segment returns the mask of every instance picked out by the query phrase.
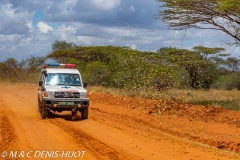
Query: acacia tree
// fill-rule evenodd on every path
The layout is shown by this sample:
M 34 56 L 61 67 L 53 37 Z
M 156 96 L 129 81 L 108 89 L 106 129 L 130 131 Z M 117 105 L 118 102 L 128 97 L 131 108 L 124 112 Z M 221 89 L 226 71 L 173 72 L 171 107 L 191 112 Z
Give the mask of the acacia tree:
M 218 57 L 220 52 L 224 51 L 224 48 L 210 48 L 202 46 L 195 46 L 193 51 L 192 51 L 185 49 L 172 48 L 170 47 L 161 48 L 156 52 L 159 54 L 164 57 L 163 58 L 163 62 L 167 63 L 168 62 L 179 65 L 179 66 L 184 68 L 187 72 L 189 77 L 189 86 L 192 88 L 210 88 L 216 78 L 216 74 L 217 64 L 213 61 L 214 57 Z
M 158 2 L 165 2 L 160 6 L 164 8 L 159 10 L 159 15 L 154 18 L 162 18 L 162 21 L 168 24 L 171 29 L 178 30 L 185 30 L 190 28 L 203 29 L 208 29 L 219 30 L 225 33 L 233 38 L 236 42 L 236 44 L 240 44 L 240 0 L 155 0 Z
M 53 52 L 56 51 L 60 50 L 69 49 L 73 48 L 77 46 L 75 43 L 71 42 L 67 42 L 64 40 L 60 41 L 58 40 L 57 39 L 53 45 L 52 43 L 52 50 Z
M 233 71 L 231 72 L 238 70 L 239 68 L 239 66 L 240 60 L 234 57 L 229 57 L 228 59 L 227 57 L 226 64 L 227 68 L 228 66 L 229 71 Z
M 219 55 L 220 52 L 225 51 L 225 49 L 220 47 L 211 48 L 203 46 L 194 46 L 193 48 L 195 51 L 199 53 L 199 55 L 203 58 L 201 59 L 208 60 L 213 60 L 211 59 L 216 58 L 216 54 L 217 55 L 222 57 L 226 55 L 225 54 L 221 54 Z
M 31 57 L 25 60 L 25 64 L 26 62 L 25 66 L 27 69 L 27 73 L 30 74 L 35 72 L 39 70 L 37 69 L 40 69 L 43 65 L 45 63 L 46 57 Z
M 17 80 L 20 76 L 22 72 L 23 68 L 26 63 L 26 61 L 24 59 L 20 62 L 19 62 L 14 58 L 9 58 L 7 59 L 1 63 L 0 72 L 1 72 L 1 76 L 4 80 L 4 78 L 7 79 Z

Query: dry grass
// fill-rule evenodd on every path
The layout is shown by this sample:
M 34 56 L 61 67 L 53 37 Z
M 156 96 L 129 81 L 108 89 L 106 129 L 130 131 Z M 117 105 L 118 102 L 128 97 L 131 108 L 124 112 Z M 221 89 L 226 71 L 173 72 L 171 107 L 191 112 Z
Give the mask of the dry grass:
M 166 92 L 166 94 L 170 95 L 184 102 L 198 101 L 203 100 L 215 100 L 222 101 L 229 100 L 238 99 L 239 97 L 240 92 L 236 90 L 232 91 L 220 90 L 181 90 L 171 89 Z
M 179 102 L 183 103 L 187 103 L 203 105 L 215 106 L 236 110 L 240 110 L 240 101 L 239 94 L 240 96 L 240 91 L 236 90 L 229 91 L 223 90 L 195 90 L 187 89 L 183 90 L 175 89 L 171 89 L 160 91 L 159 91 L 152 89 L 141 89 L 131 90 L 111 88 L 107 88 L 99 86 L 90 86 L 92 87 L 88 87 L 88 90 L 106 93 L 113 95 L 131 96 L 136 97 L 155 99 L 170 99 Z
M 138 97 L 150 99 L 169 99 L 173 100 L 177 102 L 195 104 L 203 105 L 216 106 L 229 109 L 236 110 L 240 110 L 240 91 L 236 90 L 229 91 L 223 90 L 195 90 L 187 89 L 183 90 L 175 89 L 171 89 L 160 91 L 153 89 L 146 88 L 131 90 L 124 89 L 108 88 L 100 86 L 88 86 L 87 90 L 93 91 L 111 94 L 111 95 L 118 96 L 116 95 L 127 96 Z M 27 82 L 23 83 L 14 83 L 10 81 L 1 81 L 0 83 L 5 84 L 9 84 L 14 85 L 12 84 L 31 85 L 35 85 L 37 86 L 36 82 L 34 83 Z

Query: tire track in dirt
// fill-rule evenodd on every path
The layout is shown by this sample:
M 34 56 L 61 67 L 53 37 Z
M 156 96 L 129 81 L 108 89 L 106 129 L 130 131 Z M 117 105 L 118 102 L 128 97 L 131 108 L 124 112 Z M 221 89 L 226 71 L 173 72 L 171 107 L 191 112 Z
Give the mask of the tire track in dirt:
M 85 154 L 83 158 L 81 154 L 79 159 L 89 159 L 93 160 L 98 158 L 91 154 L 91 152 L 87 152 L 85 147 L 76 143 L 70 135 L 55 125 L 46 120 L 40 119 L 40 115 L 37 111 L 37 102 L 31 103 L 32 99 L 38 99 L 30 92 L 16 92 L 9 90 L 0 90 L 1 100 L 1 104 L 2 102 L 1 109 L 5 112 L 1 112 L 1 118 L 3 121 L 2 125 L 5 126 L 1 131 L 1 141 L 4 143 L 0 146 L 2 151 L 8 151 L 8 159 L 32 159 L 27 157 L 20 157 L 19 153 L 23 151 L 25 154 L 30 152 L 34 159 L 50 159 L 54 158 L 59 157 L 59 159 L 70 159 L 71 155 L 75 152 Z M 10 152 L 15 153 L 17 150 L 17 154 L 10 157 Z M 26 100 L 19 101 L 24 96 Z M 46 152 L 50 153 L 47 156 Z
M 95 115 L 92 119 L 97 120 L 106 125 L 109 125 L 123 131 L 125 130 L 126 126 L 132 130 L 128 130 L 127 134 L 131 134 L 137 136 L 138 136 L 138 132 L 142 133 L 145 132 L 144 138 L 145 136 L 147 140 L 151 139 L 164 140 L 169 141 L 169 143 L 174 143 L 176 148 L 176 144 L 180 144 L 181 147 L 181 145 L 190 147 L 195 146 L 192 148 L 198 147 L 209 148 L 205 150 L 211 149 L 210 150 L 212 153 L 222 155 L 219 157 L 225 157 L 227 159 L 234 159 L 239 160 L 240 158 L 240 154 L 234 153 L 236 152 L 231 152 L 230 150 L 236 151 L 236 147 L 237 143 L 229 144 L 230 151 L 225 148 L 225 151 L 221 152 L 222 148 L 218 148 L 219 145 L 213 146 L 212 144 L 217 142 L 213 141 L 210 141 L 211 146 L 210 144 L 209 146 L 209 141 L 198 141 L 189 139 L 187 135 L 182 135 L 178 133 L 165 132 L 165 131 L 153 125 L 150 125 L 144 121 L 140 119 L 137 119 L 133 117 L 116 113 L 112 113 L 105 110 L 100 110 L 102 109 L 92 107 L 91 112 Z M 228 153 L 233 154 L 229 157 L 228 158 Z M 218 142 L 221 143 L 221 141 Z M 118 125 L 115 124 L 120 124 Z
M 1 153 L 6 150 L 12 149 L 17 147 L 14 147 L 15 141 L 16 143 L 17 137 L 14 128 L 11 123 L 9 119 L 6 115 L 7 115 L 5 109 L 5 105 L 3 101 L 1 94 L 0 97 L 0 151 Z
M 94 154 L 100 160 L 133 160 L 136 159 L 132 156 L 116 150 L 103 142 L 93 137 L 79 128 L 77 128 L 69 124 L 71 122 L 66 122 L 65 120 L 59 119 L 54 119 L 49 121 L 62 129 L 73 137 L 76 142 L 82 144 L 86 149 Z
M 5 107 L 4 117 L 8 117 L 9 122 L 11 122 L 12 128 L 16 133 L 17 142 L 15 143 L 16 147 L 9 146 L 9 149 L 13 150 L 30 151 L 35 151 L 39 150 L 52 151 L 61 150 L 59 151 L 70 150 L 82 150 L 86 151 L 86 156 L 82 159 L 98 159 L 103 160 L 107 159 L 112 160 L 129 160 L 135 159 L 134 157 L 120 152 L 108 145 L 94 138 L 88 133 L 84 132 L 78 128 L 74 128 L 73 126 L 69 125 L 69 121 L 55 119 L 51 120 L 51 118 L 44 120 L 41 119 L 38 112 L 37 103 L 37 98 L 33 95 L 32 90 L 23 89 L 28 87 L 26 86 L 22 87 L 18 86 L 14 87 L 10 85 L 11 89 L 2 88 L 0 91 L 0 94 L 2 94 L 2 103 L 4 99 Z M 6 147 L 3 146 L 3 149 L 6 150 Z M 18 88 L 17 92 L 14 91 Z
M 106 110 L 101 109 L 92 107 L 92 109 L 91 107 L 92 112 L 99 112 L 94 114 L 100 114 L 105 119 L 110 119 L 111 121 L 115 121 L 115 123 L 119 123 L 119 126 L 116 127 L 120 130 L 120 125 L 127 126 L 131 128 L 140 129 L 148 132 L 150 131 L 154 133 L 154 129 L 159 132 L 155 134 L 159 134 L 160 129 L 162 134 L 170 136 L 177 136 L 174 138 L 178 137 L 187 138 L 192 141 L 195 142 L 199 142 L 203 144 L 207 144 L 211 146 L 213 146 L 217 148 L 222 149 L 233 151 L 237 153 L 240 153 L 240 143 L 228 141 L 224 141 L 223 139 L 217 139 L 219 140 L 213 139 L 204 138 L 201 136 L 196 135 L 198 134 L 194 134 L 191 132 L 180 132 L 176 130 L 175 130 L 171 127 L 164 127 L 157 125 L 154 123 L 147 122 L 143 119 L 134 117 L 129 115 L 118 113 L 112 113 Z M 97 118 L 93 116 L 93 119 L 97 120 Z M 117 117 L 122 117 L 120 118 L 115 118 Z M 131 120 L 131 121 L 128 120 L 132 119 Z M 153 118 L 152 121 L 154 121 Z
M 145 159 L 161 160 L 176 159 L 180 160 L 191 159 L 197 160 L 206 159 L 217 159 L 222 160 L 229 159 L 238 160 L 240 156 L 238 155 L 207 146 L 196 145 L 190 141 L 180 141 L 176 138 L 157 133 L 159 130 L 153 127 L 149 128 L 151 123 L 156 124 L 156 122 L 152 115 L 146 109 L 146 114 L 140 113 L 137 106 L 132 106 L 135 102 L 128 102 L 127 109 L 122 106 L 116 105 L 104 105 L 102 100 L 107 101 L 111 101 L 111 103 L 117 103 L 112 96 L 107 97 L 101 96 L 97 97 L 103 103 L 95 103 L 94 98 L 90 94 L 90 114 L 89 119 L 85 120 L 78 119 L 74 121 L 68 121 L 69 115 L 62 113 L 56 114 L 43 121 L 38 113 L 37 98 L 37 86 L 21 85 L 0 85 L 0 96 L 5 107 L 4 113 L 0 111 L 0 117 L 7 117 L 16 137 L 17 143 L 10 145 L 9 149 L 26 150 L 75 150 L 86 150 L 86 156 L 82 159 L 112 159 L 116 160 L 129 159 Z M 179 125 L 177 120 L 168 122 L 169 128 Z M 142 122 L 137 119 L 143 119 Z M 157 119 L 160 117 L 154 117 Z
M 184 139 L 160 133 L 156 129 L 154 133 L 151 129 L 145 133 L 143 129 L 135 129 L 132 125 L 128 125 L 119 121 L 115 121 L 114 118 L 118 118 L 124 121 L 126 120 L 118 116 L 112 115 L 109 116 L 100 112 L 91 112 L 94 110 L 91 110 L 90 119 L 86 120 L 77 119 L 74 121 L 68 121 L 61 119 L 57 119 L 61 116 L 54 116 L 49 120 L 55 124 L 63 126 L 67 131 L 72 133 L 78 140 L 78 135 L 81 139 L 82 133 L 92 137 L 96 140 L 104 143 L 118 151 L 114 154 L 125 153 L 128 157 L 132 156 L 136 159 L 148 160 L 147 159 L 157 160 L 162 159 L 160 160 L 176 159 L 180 160 L 191 159 L 197 160 L 206 159 L 217 159 L 222 160 L 229 159 L 238 160 L 240 156 L 238 156 L 234 153 L 224 152 L 216 148 L 201 144 L 197 143 Z M 110 151 L 105 152 L 105 148 L 102 147 L 98 154 L 102 152 L 108 157 L 107 153 Z M 88 138 L 83 138 L 83 139 L 78 142 L 80 143 Z M 91 108 L 100 104 L 93 104 Z M 129 123 L 132 123 L 131 120 L 127 119 Z M 77 132 L 73 132 L 76 128 Z M 89 143 L 86 141 L 82 143 Z M 136 122 L 135 125 L 139 125 Z
M 126 125 L 131 125 L 131 127 L 137 127 L 132 123 L 140 124 L 146 128 L 150 127 L 155 129 L 159 129 L 164 132 L 177 136 L 184 138 L 187 138 L 193 141 L 202 143 L 210 145 L 216 147 L 220 149 L 230 150 L 235 152 L 240 153 L 240 135 L 238 134 L 240 131 L 239 125 L 240 123 L 240 112 L 204 106 L 191 105 L 187 104 L 180 104 L 172 101 L 164 100 L 155 100 L 143 99 L 134 97 L 112 96 L 112 95 L 94 92 L 91 92 L 90 97 L 92 102 L 99 103 L 103 103 L 111 106 L 91 108 L 93 111 L 101 113 L 103 117 L 108 117 L 125 124 Z M 121 117 L 118 119 L 114 117 Z M 127 120 L 131 119 L 131 121 Z

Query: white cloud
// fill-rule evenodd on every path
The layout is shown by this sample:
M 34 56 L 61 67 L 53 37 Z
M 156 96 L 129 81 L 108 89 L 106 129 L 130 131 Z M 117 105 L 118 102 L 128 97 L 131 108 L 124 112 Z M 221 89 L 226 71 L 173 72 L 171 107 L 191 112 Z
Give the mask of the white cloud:
M 84 36 L 78 36 L 77 39 L 80 43 L 81 41 L 81 44 L 88 45 L 92 45 L 92 42 L 96 41 L 94 37 Z
M 99 8 L 103 9 L 104 10 L 110 10 L 121 4 L 121 0 L 91 0 L 91 4 L 96 7 Z
M 131 48 L 132 49 L 137 49 L 137 45 L 135 44 L 127 44 L 126 46 Z
M 26 45 L 30 44 L 30 43 L 33 38 L 23 38 L 25 39 L 20 39 L 22 40 L 18 43 L 21 45 Z
M 175 47 L 192 49 L 195 44 L 212 47 L 222 47 L 226 48 L 228 53 L 237 56 L 240 52 L 240 47 L 227 46 L 225 43 L 232 42 L 231 37 L 227 36 L 223 33 L 210 30 L 193 30 L 179 31 L 167 30 L 167 26 L 160 21 L 151 17 L 158 12 L 155 10 L 159 3 L 155 1 L 141 0 L 124 1 L 122 0 L 89 0 L 85 1 L 75 0 L 61 0 L 57 3 L 53 0 L 49 0 L 42 2 L 28 0 L 22 1 L 14 1 L 4 0 L 0 6 L 0 15 L 1 19 L 0 26 L 0 43 L 1 41 L 0 52 L 5 55 L 0 57 L 0 61 L 8 57 L 15 57 L 19 59 L 26 58 L 30 55 L 43 55 L 51 52 L 51 46 L 55 40 L 65 40 L 69 42 L 73 42 L 79 45 L 88 46 L 92 45 L 94 46 L 99 45 L 128 46 L 132 48 L 144 51 L 155 51 L 162 47 Z M 36 10 L 42 11 L 42 15 L 38 20 L 34 19 L 34 14 Z
M 6 4 L 4 5 L 0 4 L 0 18 L 1 16 L 0 25 L 0 33 L 3 34 L 9 35 L 10 34 L 24 34 L 28 32 L 28 28 L 26 26 L 26 21 L 30 18 L 32 14 L 25 11 L 19 11 L 18 9 L 12 8 L 14 7 L 10 4 Z
M 0 42 L 3 43 L 11 43 L 18 40 L 22 38 L 24 36 L 17 34 L 13 34 L 9 35 L 1 35 L 0 38 Z
M 32 33 L 35 31 L 35 27 L 33 25 L 32 21 L 27 21 L 26 24 L 25 24 L 31 34 Z
M 54 30 L 53 29 L 53 28 L 47 24 L 43 22 L 39 22 L 37 25 L 39 31 L 46 34 L 47 33 Z
M 76 5 L 78 0 L 67 0 L 66 2 L 65 0 L 65 5 L 67 5 L 71 7 L 77 6 Z
M 60 33 L 62 33 L 65 32 L 63 33 L 68 32 L 73 34 L 76 33 L 76 27 L 62 25 L 61 26 L 57 28 L 57 31 Z
M 61 39 L 62 40 L 70 41 L 69 40 L 70 38 L 72 43 L 72 39 L 76 38 L 75 37 L 74 35 L 76 32 L 76 27 L 62 24 L 57 24 L 59 25 L 58 28 L 55 29 L 54 33 L 55 37 L 57 37 Z
M 135 7 L 132 5 L 130 8 L 131 11 L 134 12 L 136 11 Z
M 123 28 L 115 28 L 103 27 L 102 29 L 104 32 L 105 33 L 117 36 L 118 37 L 135 37 L 136 35 L 136 31 L 135 29 Z

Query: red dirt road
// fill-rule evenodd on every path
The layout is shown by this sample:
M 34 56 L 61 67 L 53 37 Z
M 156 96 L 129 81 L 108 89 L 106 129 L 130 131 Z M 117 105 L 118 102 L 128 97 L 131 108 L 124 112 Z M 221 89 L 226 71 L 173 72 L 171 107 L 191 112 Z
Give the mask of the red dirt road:
M 80 115 L 72 122 L 69 112 L 58 113 L 51 115 L 47 120 L 42 120 L 38 111 L 37 102 L 37 86 L 25 84 L 12 85 L 8 84 L 0 84 L 0 159 L 87 159 L 92 160 L 96 159 L 105 160 L 130 160 L 134 159 L 139 160 L 203 160 L 218 160 L 223 160 L 227 159 L 240 160 L 240 112 L 202 106 L 197 106 L 184 104 L 180 104 L 170 101 L 158 100 L 149 100 L 137 98 L 113 96 L 90 91 L 90 110 L 89 119 L 83 121 Z

